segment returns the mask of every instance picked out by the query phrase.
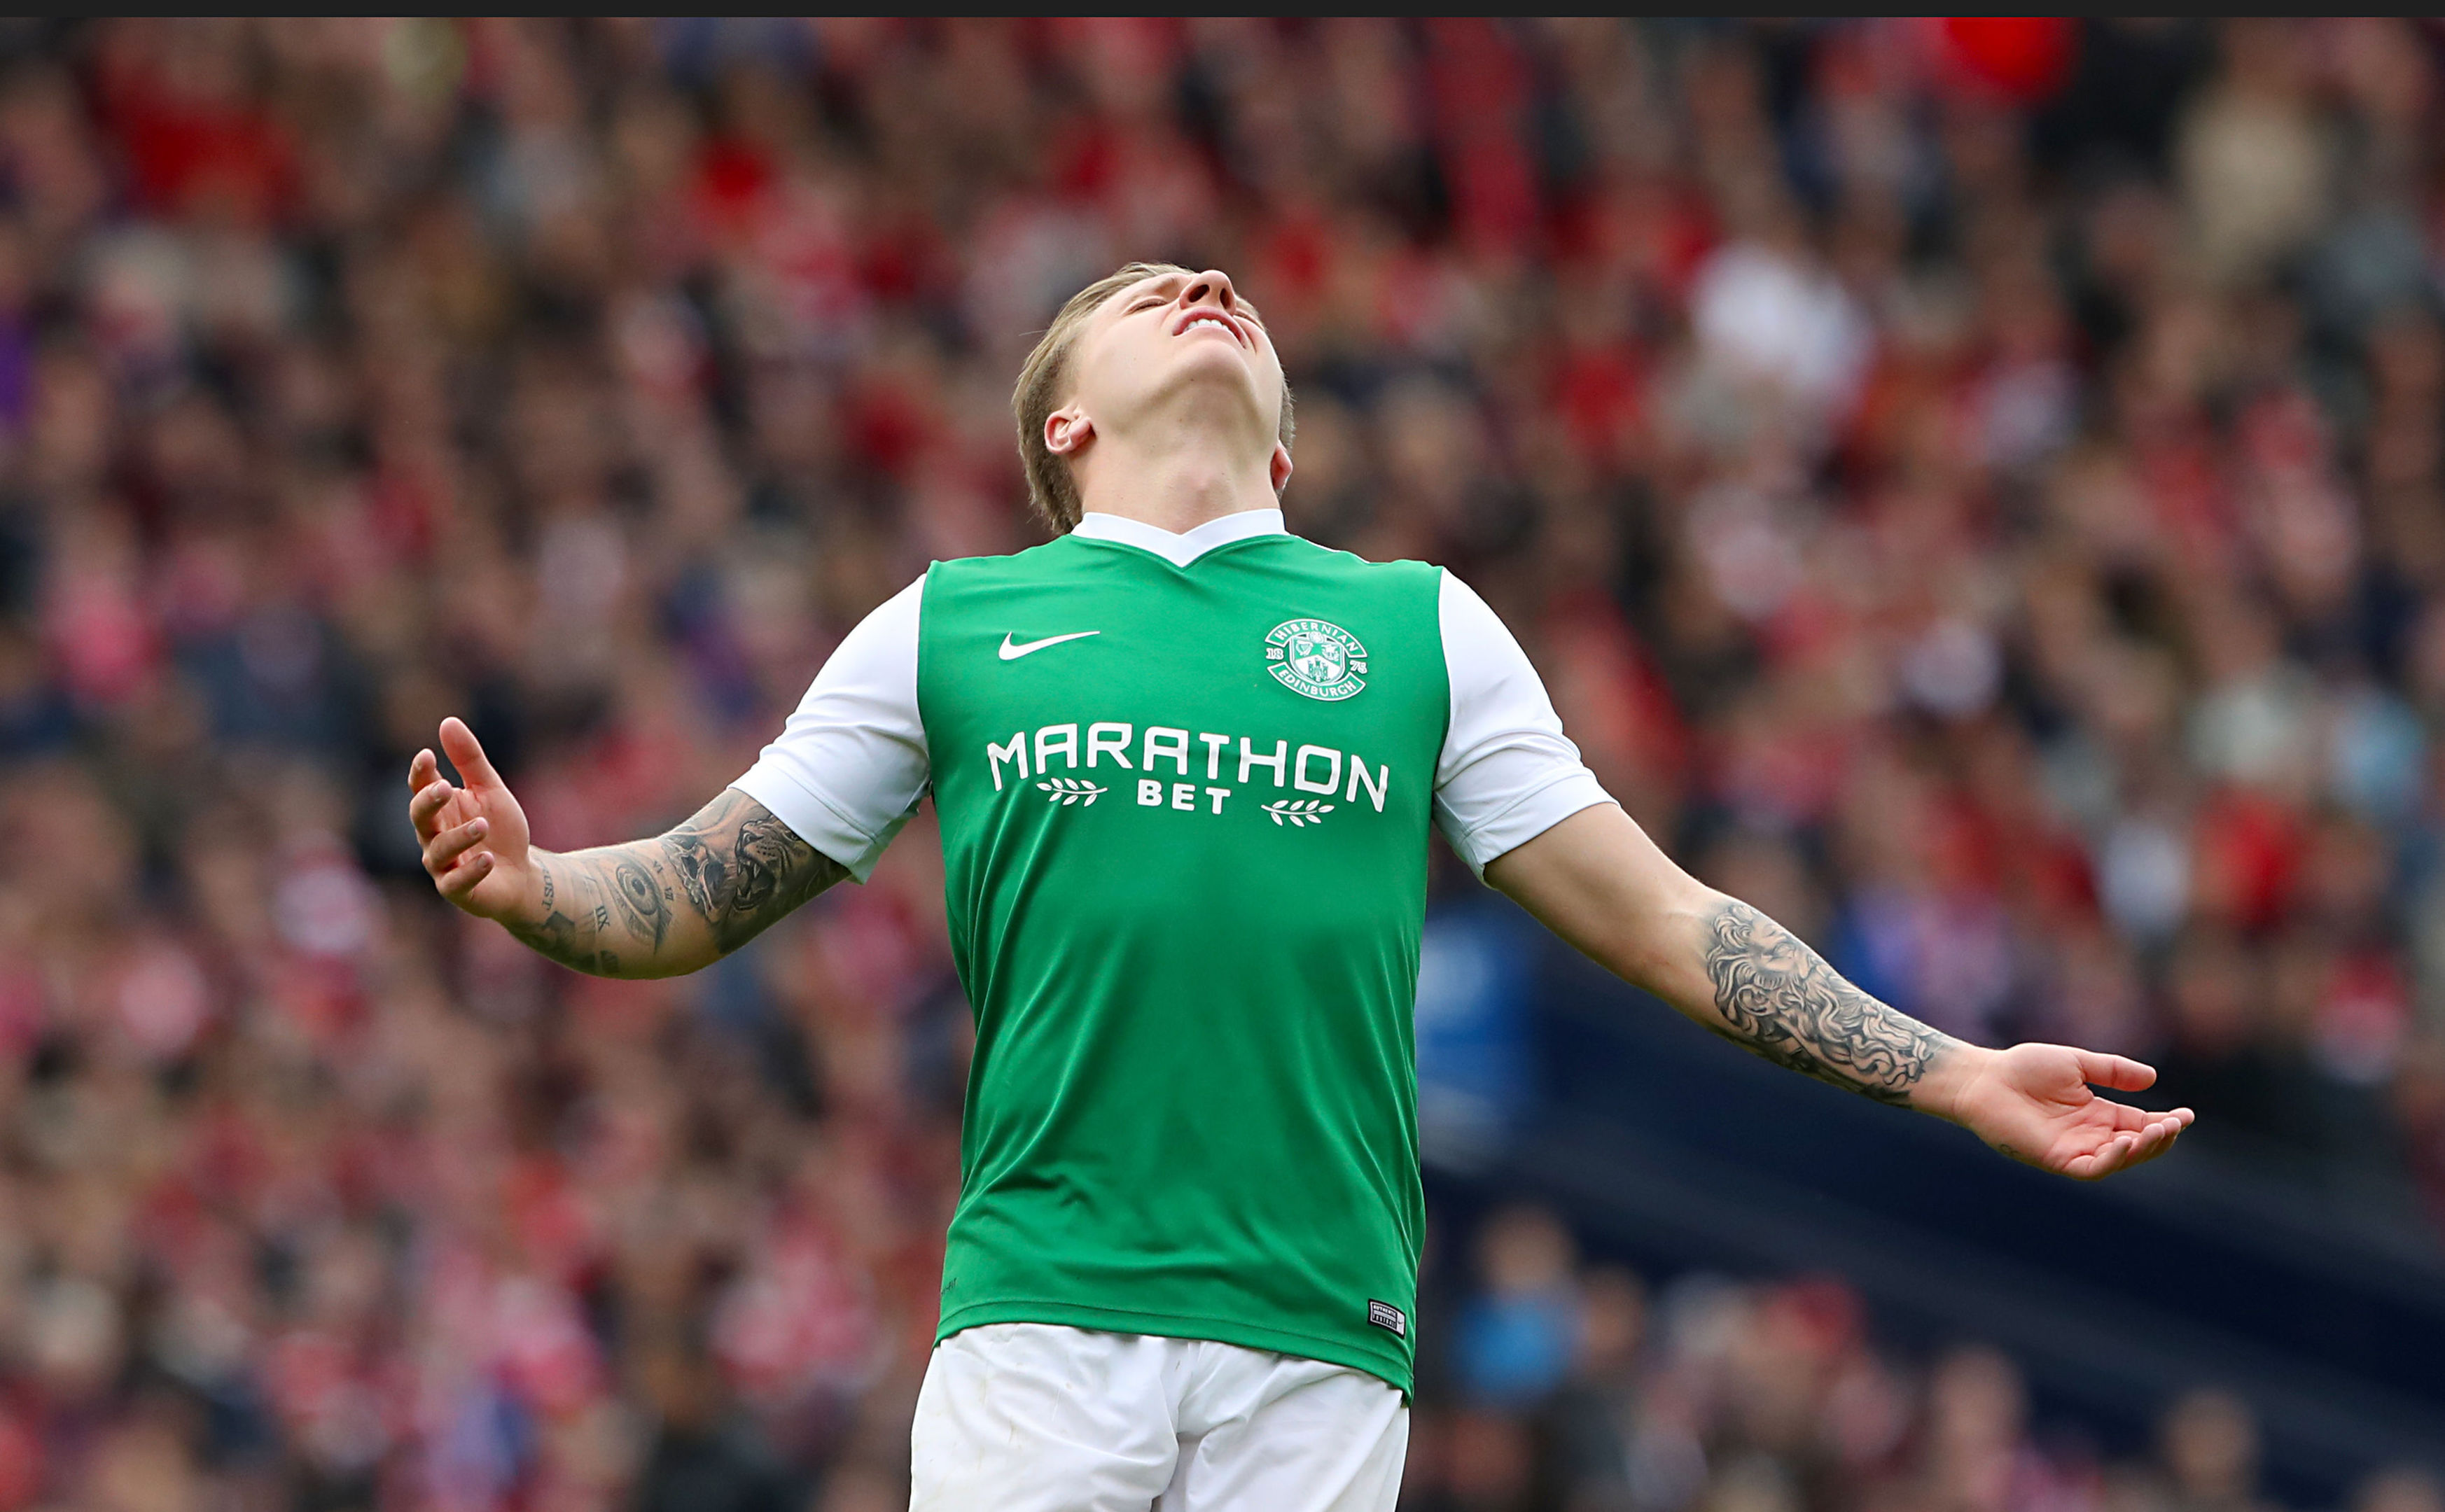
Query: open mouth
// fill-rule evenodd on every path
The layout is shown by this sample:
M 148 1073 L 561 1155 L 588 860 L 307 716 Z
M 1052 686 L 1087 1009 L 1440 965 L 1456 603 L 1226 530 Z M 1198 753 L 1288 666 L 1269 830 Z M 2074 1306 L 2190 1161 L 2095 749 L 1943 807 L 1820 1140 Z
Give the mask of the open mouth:
M 1185 336 L 1204 327 L 1210 327 L 1226 335 L 1237 344 L 1245 346 L 1247 339 L 1236 321 L 1216 311 L 1203 309 L 1192 311 L 1174 327 L 1175 336 Z

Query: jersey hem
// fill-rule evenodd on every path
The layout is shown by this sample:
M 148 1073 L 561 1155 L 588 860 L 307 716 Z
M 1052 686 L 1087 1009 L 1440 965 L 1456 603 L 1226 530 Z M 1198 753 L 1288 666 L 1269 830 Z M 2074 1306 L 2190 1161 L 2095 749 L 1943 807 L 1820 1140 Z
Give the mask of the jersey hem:
M 1381 1379 L 1402 1392 L 1406 1403 L 1413 1393 L 1414 1368 L 1405 1359 L 1396 1364 L 1348 1342 L 1238 1320 L 1148 1313 L 1053 1300 L 999 1300 L 971 1304 L 943 1315 L 937 1329 L 937 1343 L 967 1328 L 1000 1323 L 1036 1323 L 1214 1342 L 1286 1354 L 1355 1370 Z

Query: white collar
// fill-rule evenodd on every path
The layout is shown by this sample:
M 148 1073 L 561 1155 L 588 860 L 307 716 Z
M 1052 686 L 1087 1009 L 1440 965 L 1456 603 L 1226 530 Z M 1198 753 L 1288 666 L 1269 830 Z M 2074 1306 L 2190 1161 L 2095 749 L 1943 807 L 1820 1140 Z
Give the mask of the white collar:
M 1234 513 L 1206 521 L 1186 532 L 1177 533 L 1142 521 L 1105 513 L 1085 513 L 1071 532 L 1083 537 L 1115 541 L 1151 551 L 1184 568 L 1205 552 L 1225 544 L 1257 535 L 1285 533 L 1283 515 L 1279 508 L 1262 508 Z

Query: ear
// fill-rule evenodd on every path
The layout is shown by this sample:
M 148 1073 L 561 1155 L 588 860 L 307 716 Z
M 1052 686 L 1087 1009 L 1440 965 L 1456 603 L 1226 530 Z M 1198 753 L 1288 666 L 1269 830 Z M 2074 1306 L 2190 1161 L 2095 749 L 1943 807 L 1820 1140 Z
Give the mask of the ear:
M 1288 449 L 1278 441 L 1269 461 L 1269 472 L 1272 487 L 1278 495 L 1283 491 L 1294 471 L 1293 461 Z
M 1085 447 L 1094 437 L 1093 423 L 1074 401 L 1048 416 L 1044 427 L 1044 439 L 1049 452 L 1057 457 L 1071 457 Z

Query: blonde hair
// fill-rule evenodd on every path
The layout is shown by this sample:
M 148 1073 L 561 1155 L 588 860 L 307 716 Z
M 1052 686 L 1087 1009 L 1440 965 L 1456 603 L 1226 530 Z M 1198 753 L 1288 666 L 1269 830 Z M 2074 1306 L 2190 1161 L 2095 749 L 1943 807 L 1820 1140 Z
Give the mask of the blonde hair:
M 1148 278 L 1163 275 L 1195 276 L 1193 271 L 1168 263 L 1133 262 L 1078 291 L 1065 303 L 1022 365 L 1012 400 L 1018 443 L 1033 507 L 1055 534 L 1066 533 L 1077 524 L 1084 507 L 1067 461 L 1051 452 L 1044 439 L 1045 423 L 1066 396 L 1069 376 L 1068 360 L 1078 330 L 1097 308 L 1117 291 Z M 1278 439 L 1286 449 L 1292 444 L 1295 429 L 1292 394 L 1285 379 L 1278 425 Z

